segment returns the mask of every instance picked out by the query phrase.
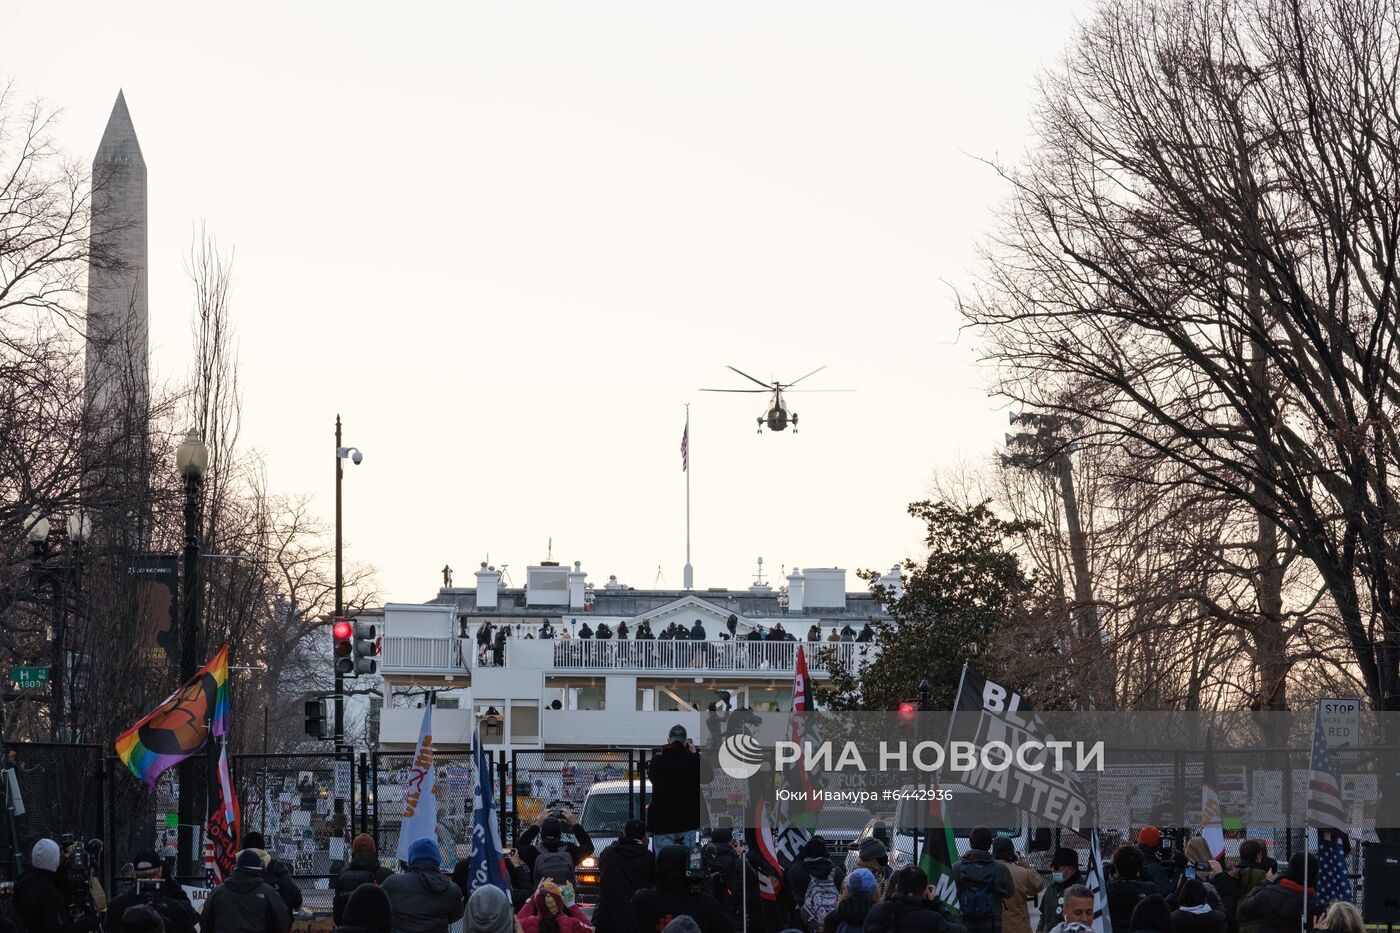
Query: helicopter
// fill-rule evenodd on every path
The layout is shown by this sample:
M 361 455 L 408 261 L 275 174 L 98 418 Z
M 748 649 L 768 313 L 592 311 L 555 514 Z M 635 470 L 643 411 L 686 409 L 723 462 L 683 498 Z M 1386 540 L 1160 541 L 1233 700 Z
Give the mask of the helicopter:
M 765 426 L 772 432 L 781 432 L 791 424 L 794 434 L 797 433 L 798 414 L 790 411 L 784 401 L 783 393 L 804 380 L 825 369 L 825 364 L 790 383 L 783 383 L 776 380 L 770 383 L 764 382 L 730 365 L 727 368 L 762 387 L 758 389 L 700 389 L 706 392 L 771 394 L 769 407 L 765 414 L 756 419 L 758 426 L 757 433 L 761 434 Z M 795 390 L 799 391 L 845 392 L 853 390 L 839 389 Z

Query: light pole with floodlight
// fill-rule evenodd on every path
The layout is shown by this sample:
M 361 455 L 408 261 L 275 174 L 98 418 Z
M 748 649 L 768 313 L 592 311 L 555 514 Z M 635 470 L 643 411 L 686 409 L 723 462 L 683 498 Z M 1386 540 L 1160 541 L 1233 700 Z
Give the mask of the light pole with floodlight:
M 193 677 L 198 667 L 200 600 L 199 555 L 203 476 L 208 467 L 209 453 L 198 429 L 191 429 L 176 451 L 176 468 L 185 480 L 185 529 L 181 602 L 180 659 L 180 684 L 185 683 Z M 192 877 L 195 862 L 194 765 L 192 758 L 186 758 L 177 765 L 177 778 L 179 785 L 178 812 L 178 849 L 176 875 L 182 882 Z

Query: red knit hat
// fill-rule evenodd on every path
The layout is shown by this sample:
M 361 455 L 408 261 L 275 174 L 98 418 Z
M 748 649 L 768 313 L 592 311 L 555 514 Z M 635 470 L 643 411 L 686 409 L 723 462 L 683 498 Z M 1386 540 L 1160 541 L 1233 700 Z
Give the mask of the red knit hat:
M 364 853 L 373 854 L 377 854 L 377 849 L 374 839 L 367 834 L 362 833 L 353 837 L 351 849 L 353 854 L 359 854 Z
M 1155 848 L 1160 845 L 1162 837 L 1160 830 L 1153 826 L 1149 825 L 1140 829 L 1137 838 L 1137 844 L 1143 846 L 1150 848 Z

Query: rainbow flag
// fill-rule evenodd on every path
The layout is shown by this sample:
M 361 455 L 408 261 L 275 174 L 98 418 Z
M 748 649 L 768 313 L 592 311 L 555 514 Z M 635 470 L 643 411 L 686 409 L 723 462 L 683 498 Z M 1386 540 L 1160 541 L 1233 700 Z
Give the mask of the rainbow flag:
M 148 715 L 117 738 L 115 744 L 117 754 L 135 776 L 153 789 L 161 774 L 179 762 L 203 749 L 210 735 L 221 736 L 228 733 L 230 713 L 230 690 L 228 682 L 228 646 L 227 641 L 211 661 Z

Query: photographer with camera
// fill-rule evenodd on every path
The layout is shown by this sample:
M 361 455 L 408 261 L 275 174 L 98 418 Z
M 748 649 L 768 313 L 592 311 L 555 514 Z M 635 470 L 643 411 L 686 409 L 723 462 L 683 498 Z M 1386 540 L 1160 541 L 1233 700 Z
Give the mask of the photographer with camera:
M 925 872 L 916 866 L 908 865 L 897 871 L 891 879 L 892 894 L 885 900 L 875 905 L 866 915 L 863 929 L 864 933 L 966 933 L 966 929 L 960 923 L 949 916 L 940 900 L 935 897 Z
M 655 886 L 637 891 L 631 900 L 640 933 L 662 933 L 670 921 L 681 914 L 691 917 L 703 933 L 733 933 L 733 923 L 714 896 L 706 891 L 703 884 L 693 884 L 689 867 L 692 856 L 685 846 L 668 844 L 656 856 Z
M 1140 874 L 1141 879 L 1154 884 L 1163 895 L 1171 894 L 1175 886 L 1174 875 L 1175 862 L 1169 853 L 1164 853 L 1162 847 L 1163 836 L 1161 830 L 1153 826 L 1149 825 L 1141 828 L 1137 836 L 1136 844 L 1145 859 Z
M 15 908 L 28 933 L 87 933 L 98 928 L 99 922 L 96 913 L 87 908 L 88 896 L 86 890 L 73 887 L 61 869 L 66 867 L 65 854 L 53 839 L 43 838 L 34 845 L 31 855 L 31 868 L 18 879 L 15 888 Z
M 647 774 L 652 786 L 652 796 L 647 808 L 647 830 L 652 839 L 653 849 L 659 854 L 662 847 L 672 844 L 687 846 L 695 844 L 700 828 L 709 824 L 708 810 L 700 787 L 713 779 L 713 768 L 699 753 L 683 725 L 677 724 L 668 731 L 667 744 L 655 753 L 649 761 Z
M 560 885 L 568 884 L 577 889 L 575 869 L 583 860 L 594 852 L 594 844 L 571 810 L 556 809 L 540 815 L 535 824 L 520 835 L 517 847 L 521 857 L 530 870 L 536 888 L 542 880 L 549 879 Z M 561 838 L 566 827 L 574 836 L 575 842 L 565 844 Z
M 163 868 L 157 852 L 149 851 L 138 854 L 133 861 L 134 888 L 113 900 L 103 918 L 102 928 L 108 933 L 123 933 L 124 917 L 127 910 L 138 905 L 145 905 L 155 910 L 161 917 L 166 933 L 193 933 L 199 917 L 180 885 L 172 880 L 163 880 Z

